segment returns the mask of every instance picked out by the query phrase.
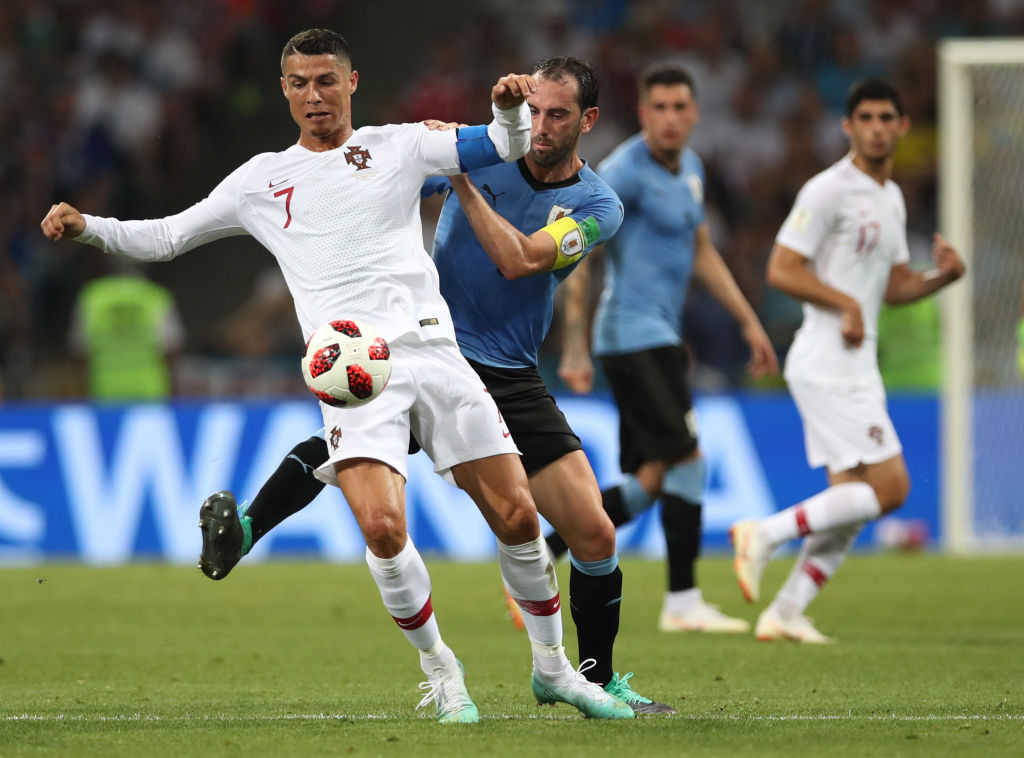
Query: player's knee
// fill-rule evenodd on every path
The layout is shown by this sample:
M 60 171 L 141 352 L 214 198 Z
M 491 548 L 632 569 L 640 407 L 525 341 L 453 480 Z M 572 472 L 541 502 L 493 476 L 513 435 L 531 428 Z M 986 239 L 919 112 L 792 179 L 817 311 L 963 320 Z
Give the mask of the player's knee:
M 596 561 L 605 559 L 615 554 L 616 550 L 616 533 L 615 528 L 611 520 L 604 511 L 599 509 L 593 518 L 578 520 L 574 525 L 572 535 L 563 535 L 573 555 L 583 561 Z
M 909 476 L 904 473 L 887 481 L 881 486 L 875 488 L 876 494 L 883 513 L 890 513 L 900 508 L 909 496 L 910 486 Z
M 502 512 L 494 529 L 496 537 L 507 544 L 519 544 L 534 538 L 539 532 L 539 525 L 536 508 L 529 494 L 528 489 L 516 496 Z
M 360 519 L 360 526 L 367 545 L 374 554 L 380 557 L 391 557 L 399 553 L 406 541 L 404 521 L 399 514 L 388 510 L 381 510 L 363 515 Z

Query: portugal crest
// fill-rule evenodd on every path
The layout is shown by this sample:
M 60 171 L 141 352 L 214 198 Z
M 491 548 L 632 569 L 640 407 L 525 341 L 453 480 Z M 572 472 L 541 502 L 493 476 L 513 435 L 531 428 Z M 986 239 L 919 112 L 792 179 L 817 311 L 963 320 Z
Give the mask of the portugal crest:
M 369 163 L 372 157 L 369 151 L 359 146 L 350 146 L 346 148 L 345 159 L 348 164 L 356 166 L 357 171 L 370 168 Z

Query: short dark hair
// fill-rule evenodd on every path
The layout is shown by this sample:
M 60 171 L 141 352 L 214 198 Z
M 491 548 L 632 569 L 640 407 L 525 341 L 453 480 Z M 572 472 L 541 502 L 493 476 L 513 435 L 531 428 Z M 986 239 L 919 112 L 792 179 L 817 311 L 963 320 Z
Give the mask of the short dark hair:
M 900 116 L 905 115 L 900 95 L 892 85 L 882 79 L 865 79 L 855 82 L 850 88 L 847 99 L 846 115 L 849 118 L 860 103 L 865 100 L 884 101 L 890 101 Z
M 341 35 L 331 30 L 315 28 L 303 31 L 295 35 L 285 44 L 281 57 L 281 69 L 283 74 L 286 59 L 294 54 L 311 55 L 318 55 L 327 54 L 334 55 L 338 61 L 351 65 L 351 60 L 348 43 Z
M 696 89 L 692 75 L 683 67 L 677 64 L 661 62 L 648 65 L 640 74 L 638 78 L 638 94 L 640 99 L 645 99 L 653 85 L 673 85 L 682 84 L 688 86 L 692 96 L 696 100 Z
M 596 73 L 591 65 L 582 59 L 570 56 L 550 57 L 534 65 L 533 74 L 541 78 L 555 81 L 570 77 L 574 78 L 578 85 L 577 100 L 581 113 L 590 108 L 597 106 L 598 98 L 598 82 Z

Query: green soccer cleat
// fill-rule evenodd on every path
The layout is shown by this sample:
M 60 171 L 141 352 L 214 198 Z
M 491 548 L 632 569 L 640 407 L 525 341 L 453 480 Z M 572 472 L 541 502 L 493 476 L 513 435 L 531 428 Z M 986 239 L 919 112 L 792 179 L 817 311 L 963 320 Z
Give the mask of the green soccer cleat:
M 651 700 L 634 691 L 627 681 L 633 676 L 632 672 L 620 677 L 617 671 L 610 682 L 604 687 L 604 691 L 610 694 L 630 706 L 635 714 L 646 715 L 661 714 L 668 715 L 677 714 L 676 710 L 666 704 Z
M 440 669 L 419 685 L 419 689 L 427 691 L 417 706 L 417 710 L 432 703 L 436 704 L 439 723 L 479 723 L 479 711 L 469 696 L 465 684 L 465 675 L 462 663 L 458 662 L 459 671 L 455 673 Z
M 218 491 L 207 498 L 201 506 L 199 526 L 202 534 L 202 546 L 198 567 L 206 576 L 214 580 L 223 579 L 247 552 L 251 544 L 251 530 L 249 517 L 239 514 L 239 508 L 232 493 L 227 491 Z
M 535 670 L 531 682 L 532 691 L 539 705 L 553 705 L 559 701 L 576 707 L 585 717 L 604 719 L 634 719 L 634 711 L 631 706 L 606 691 L 601 686 L 586 679 L 581 672 L 597 664 L 593 659 L 589 659 L 581 664 L 579 669 L 565 683 L 557 684 L 542 681 Z

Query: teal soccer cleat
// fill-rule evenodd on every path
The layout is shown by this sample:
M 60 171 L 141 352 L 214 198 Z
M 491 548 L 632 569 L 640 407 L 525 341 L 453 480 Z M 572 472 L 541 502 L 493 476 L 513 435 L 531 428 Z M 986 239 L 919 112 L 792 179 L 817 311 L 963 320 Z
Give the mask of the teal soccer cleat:
M 223 579 L 247 552 L 252 543 L 251 536 L 250 520 L 247 516 L 239 515 L 239 508 L 232 493 L 227 491 L 218 491 L 207 498 L 201 506 L 199 526 L 202 534 L 202 546 L 198 567 L 208 577 L 214 580 Z
M 625 703 L 631 707 L 635 714 L 642 715 L 662 714 L 667 715 L 677 714 L 676 710 L 666 704 L 651 700 L 634 691 L 627 681 L 633 676 L 632 672 L 620 677 L 617 671 L 610 682 L 605 686 L 604 690 Z
M 439 723 L 476 723 L 480 720 L 478 710 L 469 695 L 465 685 L 465 675 L 462 663 L 458 662 L 459 671 L 455 673 L 440 669 L 419 685 L 419 689 L 427 691 L 417 706 L 417 710 L 433 702 L 436 706 Z
M 540 705 L 553 705 L 559 701 L 576 707 L 586 717 L 602 719 L 634 719 L 634 710 L 626 703 L 604 690 L 601 686 L 586 679 L 581 672 L 593 667 L 596 663 L 592 658 L 582 663 L 579 668 L 566 682 L 557 684 L 542 681 L 534 671 L 531 683 L 533 693 Z

